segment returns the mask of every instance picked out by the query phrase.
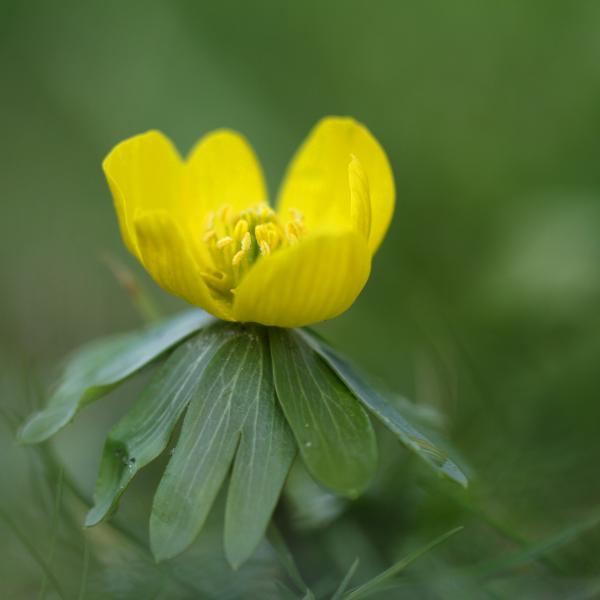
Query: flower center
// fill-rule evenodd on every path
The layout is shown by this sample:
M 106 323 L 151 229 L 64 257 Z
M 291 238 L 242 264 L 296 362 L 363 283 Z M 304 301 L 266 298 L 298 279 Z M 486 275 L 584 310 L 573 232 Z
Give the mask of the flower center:
M 236 213 L 228 204 L 208 215 L 203 239 L 208 249 L 213 267 L 201 274 L 211 290 L 231 301 L 236 288 L 253 263 L 261 257 L 267 257 L 281 248 L 294 244 L 305 232 L 303 215 L 297 209 L 290 209 L 290 218 L 284 223 L 267 204 L 261 203 Z

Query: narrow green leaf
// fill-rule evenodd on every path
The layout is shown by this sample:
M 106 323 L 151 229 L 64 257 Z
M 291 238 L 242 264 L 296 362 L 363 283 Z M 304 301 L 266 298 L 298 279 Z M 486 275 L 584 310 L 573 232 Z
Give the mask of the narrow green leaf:
M 252 406 L 242 428 L 240 444 L 236 455 L 227 497 L 224 540 L 226 557 L 235 569 L 249 558 L 263 537 L 296 452 L 296 444 L 276 400 L 266 336 L 263 341 L 260 377 L 261 381 L 257 400 Z
M 270 328 L 270 337 L 275 384 L 278 398 L 284 413 L 298 443 L 302 457 L 309 471 L 315 478 L 334 491 L 355 497 L 366 487 L 375 470 L 377 462 L 377 448 L 375 436 L 368 416 L 359 403 L 325 362 L 313 350 L 296 331 Z
M 300 572 L 292 554 L 283 536 L 272 520 L 267 529 L 267 538 L 272 547 L 276 552 L 280 562 L 293 583 L 303 592 L 309 593 L 309 589 Z
M 341 582 L 339 586 L 334 593 L 331 600 L 340 600 L 343 596 L 359 564 L 359 560 L 360 559 L 356 558 L 350 567 L 348 571 Z
M 443 543 L 463 529 L 463 527 L 458 527 L 443 534 L 426 545 L 418 549 L 396 563 L 369 581 L 348 593 L 344 597 L 345 600 L 357 600 L 366 597 L 388 580 L 402 571 L 412 563 L 431 550 Z
M 331 367 L 361 402 L 391 431 L 396 435 L 402 444 L 415 453 L 437 472 L 466 488 L 469 482 L 465 475 L 453 461 L 401 415 L 395 406 L 391 404 L 373 387 L 365 379 L 358 369 L 341 357 L 321 339 L 307 330 L 301 330 L 300 334 L 303 338 Z
M 198 384 L 201 374 L 213 356 L 232 336 L 231 327 L 218 323 L 200 332 L 176 349 L 158 371 L 131 410 L 113 427 L 106 440 L 96 486 L 94 506 L 87 515 L 86 526 L 92 526 L 106 518 L 115 508 L 122 493 L 138 471 L 158 456 L 165 448 L 176 424 Z
M 20 440 L 25 443 L 38 443 L 50 437 L 70 422 L 80 409 L 104 395 L 127 378 L 155 359 L 174 345 L 194 332 L 214 321 L 213 317 L 198 309 L 192 309 L 144 330 L 114 336 L 95 341 L 85 346 L 71 356 L 66 365 L 60 384 L 49 400 L 46 408 L 32 416 L 25 424 L 19 433 Z
M 596 511 L 594 514 L 582 521 L 555 534 L 540 542 L 532 544 L 516 552 L 498 559 L 488 561 L 467 570 L 470 575 L 481 577 L 488 577 L 493 575 L 520 568 L 548 555 L 552 552 L 570 543 L 584 533 L 600 525 L 600 512 Z
M 194 393 L 184 420 L 180 437 L 155 496 L 150 522 L 150 537 L 153 554 L 157 560 L 170 558 L 180 553 L 192 543 L 201 530 L 213 502 L 232 462 L 244 421 L 260 397 L 265 372 L 269 365 L 258 330 L 244 329 L 237 327 L 238 334 L 219 350 L 206 368 Z
M 89 564 L 90 560 L 90 554 L 88 537 L 84 534 L 83 566 L 81 576 L 78 596 L 78 600 L 84 600 L 85 596 L 85 593 L 88 581 Z
M 0 519 L 13 533 L 29 553 L 33 560 L 38 564 L 44 575 L 54 588 L 58 597 L 64 600 L 66 597 L 59 582 L 50 566 L 46 561 L 44 556 L 39 550 L 36 544 L 28 538 L 14 521 L 10 515 L 0 508 Z

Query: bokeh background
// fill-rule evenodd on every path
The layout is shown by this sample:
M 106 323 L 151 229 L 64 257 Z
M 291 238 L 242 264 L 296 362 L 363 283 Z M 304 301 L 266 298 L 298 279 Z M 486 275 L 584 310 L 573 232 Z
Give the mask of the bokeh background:
M 349 313 L 317 329 L 386 386 L 414 402 L 416 417 L 441 430 L 473 480 L 468 494 L 436 479 L 382 431 L 380 474 L 367 494 L 350 505 L 312 486 L 298 469 L 291 481 L 277 516 L 301 572 L 318 597 L 327 598 L 357 556 L 361 561 L 352 581 L 359 584 L 450 527 L 463 524 L 466 529 L 410 567 L 380 598 L 600 598 L 600 533 L 593 528 L 600 511 L 600 4 L 592 1 L 550 2 L 397 1 L 209 2 L 22 2 L 0 2 L 0 393 L 0 597 L 9 598 L 294 598 L 293 585 L 268 543 L 250 564 L 231 574 L 221 549 L 219 509 L 194 548 L 178 560 L 156 567 L 144 548 L 151 495 L 164 462 L 148 469 L 131 488 L 114 523 L 83 532 L 80 524 L 92 490 L 105 433 L 134 397 L 140 383 L 133 382 L 87 410 L 49 446 L 37 450 L 17 446 L 14 427 L 43 400 L 58 363 L 68 351 L 97 336 L 138 327 L 142 321 L 107 262 L 126 266 L 167 315 L 183 305 L 158 289 L 123 248 L 100 163 L 111 147 L 125 137 L 154 127 L 165 131 L 185 153 L 204 132 L 227 125 L 246 134 L 261 157 L 273 197 L 289 158 L 312 125 L 325 114 L 351 115 L 367 124 L 387 150 L 398 184 L 397 210 L 388 237 L 378 253 L 369 285 Z

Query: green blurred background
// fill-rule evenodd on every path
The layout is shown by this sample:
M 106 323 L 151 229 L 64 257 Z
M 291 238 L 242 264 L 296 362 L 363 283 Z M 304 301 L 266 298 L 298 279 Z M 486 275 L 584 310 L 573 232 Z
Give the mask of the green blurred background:
M 314 123 L 326 114 L 351 115 L 368 125 L 387 151 L 398 183 L 397 212 L 366 289 L 349 313 L 318 329 L 389 388 L 414 400 L 421 418 L 435 419 L 474 480 L 467 495 L 435 479 L 381 431 L 382 471 L 368 493 L 350 506 L 312 487 L 297 472 L 278 515 L 302 573 L 320 597 L 327 597 L 357 555 L 361 561 L 353 582 L 364 581 L 422 543 L 457 524 L 465 530 L 409 569 L 381 598 L 600 598 L 600 535 L 588 523 L 600 509 L 600 2 L 502 2 L 365 0 L 282 2 L 21 2 L 1 0 L 0 5 L 0 207 L 0 375 L 3 416 L 0 426 L 0 597 L 5 598 L 61 598 L 104 598 L 286 598 L 287 576 L 267 543 L 251 563 L 232 575 L 222 558 L 218 514 L 192 551 L 167 566 L 155 567 L 144 551 L 149 505 L 161 465 L 148 469 L 127 495 L 115 524 L 81 531 L 83 510 L 66 481 L 91 498 L 104 434 L 131 402 L 138 385 L 134 382 L 88 410 L 47 449 L 18 448 L 13 436 L 17 422 L 42 402 L 56 365 L 69 350 L 94 337 L 140 326 L 140 319 L 106 263 L 107 255 L 127 266 L 167 314 L 183 305 L 159 290 L 123 248 L 100 163 L 117 141 L 150 128 L 162 129 L 185 153 L 204 132 L 224 126 L 242 131 L 261 157 L 273 197 L 289 157 Z

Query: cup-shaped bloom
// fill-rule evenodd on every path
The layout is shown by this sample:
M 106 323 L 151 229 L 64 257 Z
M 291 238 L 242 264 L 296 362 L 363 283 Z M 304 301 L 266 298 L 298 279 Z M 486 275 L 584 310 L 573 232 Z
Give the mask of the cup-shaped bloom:
M 316 125 L 291 162 L 280 191 L 276 209 L 270 208 L 262 172 L 253 150 L 242 136 L 229 130 L 218 130 L 203 137 L 184 161 L 169 140 L 161 132 L 151 131 L 120 142 L 102 164 L 111 190 L 125 244 L 162 288 L 225 320 L 294 328 L 332 318 L 349 309 L 369 278 L 371 260 L 387 230 L 393 212 L 395 197 L 393 176 L 384 150 L 364 126 L 349 118 L 328 117 Z

